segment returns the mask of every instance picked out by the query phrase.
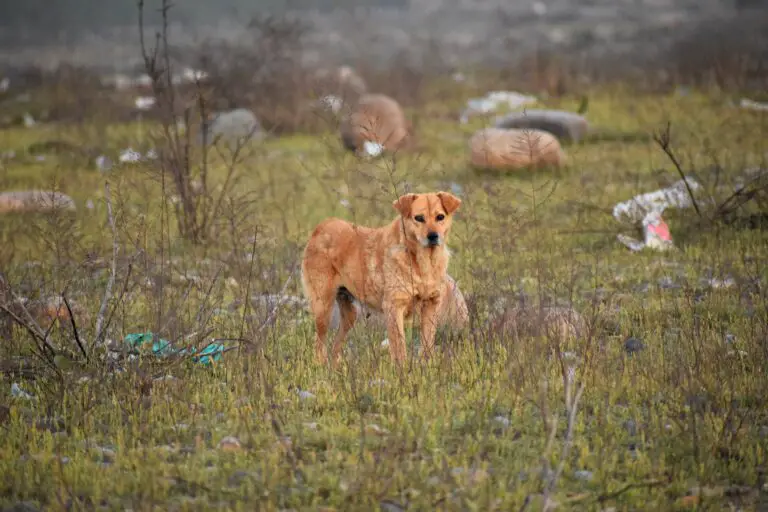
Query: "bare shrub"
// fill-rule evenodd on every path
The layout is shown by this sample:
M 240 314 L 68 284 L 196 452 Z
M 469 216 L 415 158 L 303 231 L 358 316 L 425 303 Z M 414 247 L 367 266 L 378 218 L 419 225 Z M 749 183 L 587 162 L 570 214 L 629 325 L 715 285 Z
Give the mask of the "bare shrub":
M 143 21 L 144 1 L 139 0 L 139 27 L 142 51 L 146 71 L 150 78 L 154 95 L 157 101 L 160 129 L 155 141 L 158 145 L 159 179 L 164 196 L 172 203 L 180 234 L 189 241 L 198 244 L 210 239 L 216 232 L 214 225 L 224 202 L 240 200 L 231 194 L 237 179 L 238 165 L 258 126 L 254 126 L 249 132 L 238 137 L 234 144 L 223 147 L 217 144 L 218 140 L 210 140 L 207 128 L 200 130 L 198 136 L 194 137 L 195 127 L 206 127 L 210 117 L 209 99 L 215 87 L 204 85 L 199 77 L 195 78 L 194 87 L 180 92 L 175 83 L 168 38 L 168 13 L 171 7 L 167 0 L 162 1 L 163 29 L 156 36 L 155 46 L 150 49 L 146 47 Z M 209 167 L 214 164 L 223 165 L 226 171 L 224 181 L 217 187 L 210 186 Z M 174 193 L 168 193 L 169 186 L 173 187 Z

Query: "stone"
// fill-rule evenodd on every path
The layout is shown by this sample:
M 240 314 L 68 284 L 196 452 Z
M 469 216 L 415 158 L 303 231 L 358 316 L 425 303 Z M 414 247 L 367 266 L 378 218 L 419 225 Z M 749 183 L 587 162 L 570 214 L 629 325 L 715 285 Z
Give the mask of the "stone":
M 365 432 L 372 435 L 383 436 L 388 434 L 389 432 L 388 430 L 376 424 L 369 424 L 365 426 Z
M 628 355 L 632 355 L 645 349 L 645 345 L 640 339 L 633 337 L 628 337 L 624 342 L 623 346 L 625 351 Z
M 553 306 L 538 307 L 533 305 L 518 305 L 506 309 L 494 323 L 494 332 L 501 333 L 511 336 L 516 342 L 523 338 L 542 336 L 554 337 L 561 340 L 577 338 L 586 335 L 587 325 L 582 315 L 572 308 Z
M 220 451 L 227 452 L 236 452 L 242 450 L 242 445 L 239 439 L 233 436 L 226 436 L 220 440 L 217 446 Z
M 252 140 L 257 140 L 263 138 L 264 134 L 260 123 L 254 113 L 247 109 L 240 108 L 234 110 L 215 113 L 208 123 L 207 132 L 207 144 L 211 144 L 220 140 L 224 141 L 232 147 L 241 146 Z M 202 131 L 199 137 L 200 142 L 202 145 Z
M 470 163 L 474 168 L 496 170 L 511 170 L 550 167 L 563 167 L 566 162 L 566 157 L 558 140 L 548 132 L 537 130 L 524 130 L 493 128 L 486 128 L 478 131 L 469 140 Z
M 29 191 L 12 191 L 0 193 L 0 214 L 12 212 L 22 212 L 26 213 L 33 212 L 66 211 L 74 211 L 76 207 L 73 199 L 67 195 L 59 192 L 39 190 L 31 190 Z
M 441 305 L 438 315 L 438 327 L 443 327 L 455 332 L 463 329 L 469 324 L 469 313 L 466 301 L 455 279 L 446 274 L 441 300 Z M 385 318 L 381 312 L 372 310 L 354 299 L 353 303 L 358 315 L 358 322 L 363 322 L 371 326 L 386 330 Z M 330 325 L 331 329 L 338 329 L 340 321 L 340 313 L 338 304 L 334 301 Z M 381 346 L 389 346 L 388 341 Z
M 376 156 L 384 152 L 394 152 L 405 147 L 410 137 L 411 126 L 398 102 L 384 94 L 364 94 L 359 100 L 343 118 L 340 124 L 340 134 L 344 147 L 361 156 L 367 147 L 370 156 Z M 370 155 L 372 148 L 379 153 L 374 155 Z
M 503 129 L 533 129 L 545 131 L 553 135 L 561 141 L 578 142 L 583 139 L 589 131 L 589 124 L 585 117 L 578 114 L 566 111 L 530 109 L 522 112 L 515 112 L 496 118 L 495 127 Z

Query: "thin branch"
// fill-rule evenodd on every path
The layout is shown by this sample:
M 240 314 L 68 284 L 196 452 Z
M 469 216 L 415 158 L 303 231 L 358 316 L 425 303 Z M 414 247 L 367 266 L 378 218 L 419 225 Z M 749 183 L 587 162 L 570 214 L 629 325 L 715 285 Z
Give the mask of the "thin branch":
M 0 309 L 4 311 L 20 326 L 29 332 L 33 337 L 41 342 L 44 349 L 48 349 L 50 355 L 55 357 L 56 352 L 47 339 L 47 335 L 40 332 L 41 330 L 38 326 L 34 326 L 24 321 L 9 308 L 5 305 L 0 305 Z M 41 350 L 45 355 L 46 351 Z M 23 311 L 27 311 L 25 307 Z M 51 358 L 48 362 L 52 362 Z M 35 329 L 40 329 L 39 331 Z
M 671 147 L 671 123 L 668 121 L 664 130 L 653 135 L 653 139 L 665 153 L 674 166 L 685 185 L 695 210 L 698 216 L 702 216 L 701 211 L 695 198 L 693 192 L 680 163 Z
M 70 321 L 72 327 L 75 340 L 80 350 L 87 361 L 88 361 L 88 355 L 82 343 L 76 323 L 72 309 L 66 296 L 66 294 L 62 293 L 62 298 L 68 312 Z
M 280 306 L 286 302 L 285 296 L 285 292 L 288 286 L 292 279 L 295 270 L 292 270 L 279 293 L 279 298 L 272 309 L 268 316 L 262 324 L 257 330 L 257 332 L 263 331 L 274 319 Z
M 105 290 L 97 317 L 94 344 L 100 344 L 103 334 L 105 317 L 109 301 L 112 295 L 112 290 L 116 277 L 119 249 L 117 232 L 113 213 L 110 189 L 108 181 L 105 184 L 105 199 L 107 207 L 108 220 L 112 232 L 113 252 L 111 271 Z

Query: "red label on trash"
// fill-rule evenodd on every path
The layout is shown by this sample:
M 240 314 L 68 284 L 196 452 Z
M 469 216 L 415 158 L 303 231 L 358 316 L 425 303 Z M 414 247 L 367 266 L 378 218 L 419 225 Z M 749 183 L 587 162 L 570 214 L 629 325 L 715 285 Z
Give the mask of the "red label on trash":
M 664 241 L 671 241 L 671 237 L 669 228 L 666 222 L 659 216 L 658 222 L 655 224 L 648 224 L 647 229 L 650 233 L 656 236 L 660 239 Z

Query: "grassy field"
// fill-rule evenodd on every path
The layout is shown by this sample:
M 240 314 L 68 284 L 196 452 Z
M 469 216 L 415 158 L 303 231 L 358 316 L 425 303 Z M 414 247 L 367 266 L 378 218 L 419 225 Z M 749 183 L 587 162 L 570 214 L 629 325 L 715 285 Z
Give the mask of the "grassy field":
M 0 162 L 0 190 L 56 188 L 74 197 L 78 212 L 64 215 L 5 215 L 0 218 L 0 266 L 15 292 L 36 301 L 65 294 L 73 306 L 81 349 L 68 319 L 51 326 L 47 339 L 58 358 L 43 353 L 32 335 L 17 325 L 0 346 L 0 502 L 10 510 L 205 510 L 541 510 L 547 508 L 586 510 L 757 510 L 767 506 L 768 390 L 768 240 L 765 229 L 746 229 L 710 220 L 713 202 L 730 196 L 734 181 L 747 167 L 766 164 L 766 116 L 733 107 L 725 95 L 699 93 L 644 95 L 620 87 L 591 90 L 588 116 L 596 134 L 586 141 L 565 147 L 570 163 L 565 169 L 493 174 L 468 168 L 466 140 L 484 121 L 461 125 L 455 119 L 470 91 L 459 91 L 408 112 L 418 132 L 418 151 L 366 163 L 343 151 L 335 133 L 275 137 L 250 146 L 237 166 L 231 199 L 223 201 L 208 243 L 190 244 L 179 237 L 175 216 L 154 163 L 120 164 L 104 174 L 80 150 L 47 150 L 38 144 L 54 140 L 112 155 L 127 145 L 139 149 L 158 128 L 152 122 L 49 124 L 0 130 L 0 150 L 16 153 Z M 426 365 L 414 360 L 402 371 L 391 365 L 380 328 L 356 326 L 338 372 L 313 365 L 313 324 L 301 305 L 273 305 L 264 295 L 302 296 L 297 271 L 303 244 L 316 222 L 333 215 L 376 226 L 394 218 L 392 200 L 405 191 L 453 190 L 464 199 L 451 236 L 451 270 L 470 304 L 471 327 L 457 336 L 442 335 L 440 356 Z M 691 210 L 667 212 L 676 251 L 631 253 L 615 239 L 618 232 L 640 236 L 613 220 L 613 204 L 679 180 L 678 173 L 650 136 L 671 122 L 672 146 L 686 173 L 695 173 L 707 190 L 699 199 L 702 216 Z M 501 310 L 521 302 L 571 307 L 584 316 L 589 329 L 577 339 L 511 335 L 497 323 Z M 129 357 L 119 350 L 126 334 L 151 331 L 181 346 L 228 338 L 233 349 L 210 367 L 181 358 Z M 115 278 L 107 308 L 106 343 L 93 346 L 100 306 L 115 262 Z M 212 188 L 223 183 L 226 171 L 215 153 L 210 163 Z M 577 110 L 579 97 L 542 101 L 543 106 Z M 104 183 L 109 184 L 115 234 L 109 222 Z M 32 397 L 9 393 L 13 383 Z

